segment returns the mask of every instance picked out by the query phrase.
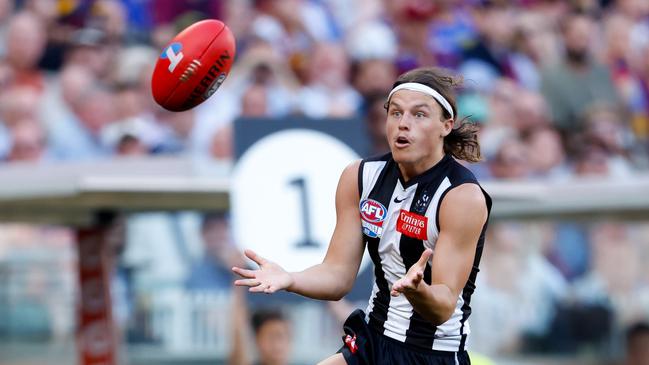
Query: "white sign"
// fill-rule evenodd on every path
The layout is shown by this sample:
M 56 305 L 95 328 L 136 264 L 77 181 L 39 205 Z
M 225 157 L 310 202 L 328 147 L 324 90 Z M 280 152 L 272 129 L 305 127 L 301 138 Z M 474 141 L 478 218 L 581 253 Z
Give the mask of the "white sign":
M 240 158 L 233 174 L 231 192 L 232 227 L 235 240 L 241 249 L 249 248 L 266 258 L 279 264 L 288 271 L 298 271 L 321 262 L 325 255 L 336 223 L 335 194 L 338 181 L 344 168 L 359 157 L 349 146 L 327 134 L 307 129 L 289 129 L 270 134 L 253 144 Z

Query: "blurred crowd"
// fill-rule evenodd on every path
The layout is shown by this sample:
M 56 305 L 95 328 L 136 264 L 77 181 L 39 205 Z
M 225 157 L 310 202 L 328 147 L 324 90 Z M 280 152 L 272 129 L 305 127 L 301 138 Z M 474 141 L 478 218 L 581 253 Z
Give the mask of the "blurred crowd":
M 385 152 L 383 102 L 397 74 L 419 66 L 440 65 L 461 74 L 465 81 L 458 99 L 460 114 L 480 125 L 484 163 L 474 169 L 481 178 L 508 179 L 551 179 L 579 175 L 627 176 L 648 167 L 649 110 L 649 3 L 641 0 L 595 1 L 505 0 L 363 0 L 353 1 L 327 0 L 172 1 L 94 0 L 1 0 L 0 5 L 0 155 L 6 161 L 54 161 L 105 158 L 116 155 L 183 153 L 222 159 L 231 158 L 231 121 L 241 117 L 363 117 L 374 148 L 367 154 Z M 150 75 L 160 51 L 179 30 L 202 18 L 222 19 L 232 28 L 237 40 L 237 59 L 231 75 L 217 95 L 195 110 L 171 114 L 154 105 L 150 90 Z
M 364 120 L 371 145 L 368 155 L 386 152 L 384 100 L 398 74 L 416 67 L 434 65 L 449 68 L 465 78 L 457 100 L 460 115 L 478 124 L 484 161 L 470 167 L 480 180 L 559 180 L 579 176 L 628 178 L 649 168 L 649 0 L 635 0 L 220 0 L 0 0 L 0 160 L 8 162 L 28 161 L 46 163 L 147 155 L 180 154 L 219 160 L 232 160 L 232 122 L 239 118 L 279 118 L 296 115 L 312 118 L 359 118 Z M 478 349 L 491 353 L 575 351 L 581 343 L 602 344 L 637 319 L 649 318 L 649 274 L 643 264 L 649 256 L 648 224 L 594 223 L 547 223 L 539 225 L 501 224 L 492 226 L 476 296 L 475 336 Z M 160 214 L 131 217 L 126 224 L 126 244 L 121 265 L 141 291 L 176 284 L 191 290 L 231 287 L 227 268 L 240 257 L 232 253 L 223 217 L 202 219 L 190 213 Z M 171 113 L 157 106 L 151 96 L 149 77 L 162 49 L 178 31 L 201 18 L 220 18 L 232 29 L 237 41 L 237 58 L 230 75 L 218 92 L 201 106 L 187 112 Z M 1 228 L 0 259 L 28 240 L 18 227 Z M 206 256 L 190 265 L 193 250 Z

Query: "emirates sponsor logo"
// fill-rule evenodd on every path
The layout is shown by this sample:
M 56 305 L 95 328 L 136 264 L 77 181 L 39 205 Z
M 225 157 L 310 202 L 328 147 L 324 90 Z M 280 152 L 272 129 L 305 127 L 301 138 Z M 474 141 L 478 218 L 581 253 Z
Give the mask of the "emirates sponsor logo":
M 423 240 L 427 240 L 427 217 L 413 213 L 402 209 L 400 212 L 398 221 L 397 222 L 397 231 L 407 236 L 418 239 Z

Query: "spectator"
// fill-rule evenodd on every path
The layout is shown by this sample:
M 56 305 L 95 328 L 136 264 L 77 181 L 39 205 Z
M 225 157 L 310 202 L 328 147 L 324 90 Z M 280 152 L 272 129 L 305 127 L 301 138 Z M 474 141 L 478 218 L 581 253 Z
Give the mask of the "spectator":
M 389 19 L 393 24 L 393 28 L 399 40 L 399 47 L 396 60 L 397 66 L 397 73 L 400 74 L 416 67 L 437 64 L 434 55 L 429 48 L 427 42 L 429 38 L 429 24 L 436 14 L 437 7 L 434 2 L 411 0 L 404 0 L 402 1 L 384 1 L 385 12 Z
M 38 118 L 37 112 L 39 107 L 40 99 L 39 90 L 31 86 L 16 86 L 0 91 L 0 122 L 4 124 L 7 128 L 13 128 L 20 120 L 27 119 L 33 119 Z
M 459 67 L 467 72 L 471 72 L 468 68 L 490 69 L 496 75 L 514 80 L 530 88 L 535 88 L 538 81 L 538 71 L 535 65 L 525 54 L 514 48 L 514 33 L 516 10 L 505 3 L 494 1 L 484 1 L 476 13 L 476 19 L 480 35 L 465 51 L 463 57 L 465 63 Z
M 390 60 L 382 59 L 369 59 L 365 60 L 360 60 L 355 62 L 352 67 L 352 86 L 365 98 L 373 94 L 383 94 L 384 100 L 392 86 L 392 82 L 397 76 L 395 66 Z
M 71 36 L 71 43 L 69 48 L 66 52 L 65 59 L 65 65 L 79 65 L 85 67 L 99 80 L 106 81 L 110 75 L 112 65 L 116 62 L 118 54 L 118 45 L 114 43 L 110 43 L 106 33 L 102 29 L 88 27 L 76 30 Z
M 591 107 L 586 113 L 583 130 L 580 134 L 575 135 L 571 144 L 576 145 L 579 150 L 575 155 L 577 161 L 575 168 L 578 174 L 587 175 L 604 175 L 620 177 L 630 176 L 633 170 L 628 157 L 626 146 L 631 134 L 625 127 L 619 115 L 605 105 Z
M 521 349 L 524 345 L 524 335 L 536 337 L 551 336 L 550 327 L 558 306 L 568 295 L 568 285 L 557 269 L 549 263 L 541 253 L 542 232 L 535 230 L 529 225 L 513 223 L 502 223 L 490 227 L 487 238 L 488 240 L 484 255 L 482 283 L 477 286 L 484 289 L 476 291 L 475 296 L 476 319 L 470 328 L 476 337 L 474 350 L 489 355 L 507 353 Z M 499 336 L 493 336 L 490 330 L 499 327 Z
M 510 137 L 505 137 L 500 144 L 498 151 L 494 157 L 489 163 L 489 170 L 493 178 L 500 179 L 504 179 L 517 180 L 529 178 L 530 170 L 528 147 L 521 142 L 515 135 Z
M 266 89 L 262 86 L 256 85 L 252 85 L 243 94 L 241 105 L 242 108 L 241 117 L 250 117 L 254 118 L 267 117 L 269 114 L 268 109 L 268 103 Z
M 38 63 L 45 49 L 46 41 L 46 35 L 44 27 L 39 18 L 29 12 L 24 11 L 11 18 L 7 27 L 5 42 L 6 40 L 5 60 L 11 68 L 13 73 L 12 77 L 14 85 L 25 86 L 30 86 L 42 92 L 45 87 L 45 81 L 44 76 L 37 68 Z
M 428 46 L 433 53 L 438 64 L 443 67 L 453 68 L 457 68 L 462 60 L 464 48 L 468 44 L 474 42 L 478 36 L 474 19 L 472 17 L 470 5 L 462 2 L 452 1 L 439 1 L 434 20 L 430 23 Z
M 542 67 L 553 64 L 559 61 L 559 46 L 560 40 L 558 34 L 554 31 L 558 26 L 558 19 L 556 15 L 545 16 L 543 11 L 535 9 L 521 12 L 517 17 L 515 29 L 516 29 L 514 41 L 518 51 L 526 55 L 538 67 Z M 540 1 L 536 5 L 548 5 L 555 4 L 560 6 L 566 4 L 565 2 L 555 1 Z M 527 85 L 532 87 L 535 85 Z M 535 86 L 540 87 L 540 84 Z
M 604 103 L 613 107 L 620 107 L 619 99 L 608 69 L 593 58 L 592 45 L 592 38 L 595 31 L 595 25 L 589 16 L 581 14 L 571 14 L 564 20 L 562 32 L 565 48 L 564 56 L 559 63 L 545 69 L 542 74 L 542 92 L 548 102 L 553 113 L 553 119 L 559 129 L 566 134 L 573 133 L 581 127 L 579 122 L 587 108 L 596 103 Z
M 589 234 L 592 253 L 590 260 L 590 271 L 584 276 L 575 282 L 573 291 L 576 300 L 581 303 L 597 304 L 610 307 L 618 314 L 615 318 L 616 323 L 627 323 L 629 319 L 646 312 L 646 300 L 638 300 L 646 295 L 646 286 L 641 285 L 643 278 L 641 268 L 643 264 L 638 258 L 638 253 L 641 246 L 632 241 L 628 224 L 608 222 L 591 225 Z
M 542 127 L 533 130 L 526 135 L 523 140 L 528 149 L 529 163 L 532 176 L 538 179 L 565 179 L 569 177 L 570 171 L 567 161 L 561 137 L 557 131 L 548 127 Z
M 199 261 L 192 265 L 192 269 L 186 281 L 186 287 L 191 290 L 230 290 L 234 279 L 230 268 L 243 264 L 243 256 L 236 248 L 230 236 L 230 232 L 229 223 L 223 214 L 210 214 L 203 217 L 201 229 L 201 234 L 203 245 L 203 253 Z
M 261 365 L 288 365 L 292 342 L 291 326 L 284 314 L 276 309 L 259 309 L 249 317 L 245 291 L 239 288 L 234 291 L 233 299 L 232 322 L 233 340 L 228 363 L 230 365 L 252 365 L 251 352 L 256 352 L 257 360 L 253 363 Z M 248 345 L 251 341 L 248 329 L 249 318 L 251 320 L 256 351 L 251 351 Z
M 386 140 L 386 116 L 387 112 L 385 108 L 386 97 L 384 93 L 375 93 L 367 96 L 365 100 L 366 117 L 365 118 L 366 128 L 370 141 L 370 155 L 381 155 L 389 151 L 389 146 Z
M 250 27 L 253 35 L 271 44 L 273 49 L 277 49 L 284 57 L 293 58 L 295 63 L 299 58 L 307 54 L 312 45 L 313 37 L 306 24 L 306 19 L 302 16 L 305 8 L 303 0 L 258 0 L 254 2 L 254 6 L 257 13 Z
M 30 119 L 24 119 L 18 121 L 11 131 L 11 147 L 7 159 L 8 162 L 29 161 L 36 162 L 40 161 L 45 157 L 46 151 L 46 139 L 44 131 L 40 124 L 36 120 Z
M 316 45 L 309 62 L 308 81 L 306 85 L 299 93 L 299 102 L 297 106 L 306 116 L 314 118 L 333 117 L 345 117 L 354 116 L 359 110 L 361 103 L 361 98 L 357 91 L 353 89 L 349 83 L 349 61 L 343 47 L 333 43 L 321 43 Z

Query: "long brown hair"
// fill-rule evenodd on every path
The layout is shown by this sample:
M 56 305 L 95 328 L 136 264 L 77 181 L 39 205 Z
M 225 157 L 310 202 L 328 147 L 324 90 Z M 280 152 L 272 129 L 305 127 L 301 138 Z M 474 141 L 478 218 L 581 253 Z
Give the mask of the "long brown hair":
M 455 94 L 454 90 L 462 84 L 462 78 L 455 76 L 441 68 L 431 67 L 419 68 L 407 72 L 399 76 L 393 85 L 393 88 L 401 84 L 411 82 L 423 84 L 428 86 L 439 92 L 449 103 L 453 110 L 455 125 L 457 118 L 457 106 Z M 444 139 L 444 143 L 443 148 L 445 153 L 451 154 L 455 158 L 469 162 L 477 162 L 481 160 L 480 146 L 477 138 L 478 126 L 465 117 L 460 122 L 459 126 L 455 127 Z M 451 118 L 451 114 L 442 107 L 443 117 L 445 119 Z

